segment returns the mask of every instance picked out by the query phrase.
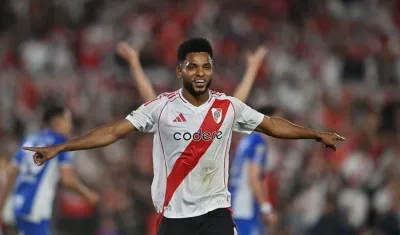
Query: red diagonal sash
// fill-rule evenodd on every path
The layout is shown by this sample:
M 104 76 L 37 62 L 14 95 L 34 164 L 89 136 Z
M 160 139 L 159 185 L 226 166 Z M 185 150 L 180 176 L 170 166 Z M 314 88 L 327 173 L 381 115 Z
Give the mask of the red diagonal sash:
M 167 178 L 166 192 L 163 206 L 161 214 L 157 224 L 157 228 L 159 228 L 164 212 L 165 208 L 171 200 L 173 195 L 179 186 L 186 177 L 196 166 L 201 158 L 212 144 L 213 140 L 203 140 L 201 137 L 199 141 L 192 140 L 188 145 L 183 152 L 176 161 L 170 173 Z M 230 105 L 230 100 L 215 100 L 213 104 L 209 109 L 204 120 L 200 127 L 203 133 L 208 132 L 212 133 L 218 131 L 222 125 L 226 116 L 227 111 Z M 212 112 L 212 108 L 220 108 L 222 116 L 221 120 L 218 124 L 214 121 L 214 117 Z

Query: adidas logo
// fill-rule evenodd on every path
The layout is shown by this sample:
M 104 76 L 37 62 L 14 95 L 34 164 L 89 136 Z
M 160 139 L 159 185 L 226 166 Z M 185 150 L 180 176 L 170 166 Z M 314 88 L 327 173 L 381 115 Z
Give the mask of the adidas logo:
M 172 121 L 175 122 L 186 122 L 186 120 L 182 113 L 181 113 Z

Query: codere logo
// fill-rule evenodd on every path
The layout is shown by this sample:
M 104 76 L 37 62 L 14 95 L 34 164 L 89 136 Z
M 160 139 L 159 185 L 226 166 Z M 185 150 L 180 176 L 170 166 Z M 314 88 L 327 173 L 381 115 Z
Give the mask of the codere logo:
M 223 132 L 219 131 L 208 132 L 208 131 L 203 132 L 201 128 L 200 128 L 198 132 L 192 133 L 186 132 L 180 133 L 182 132 L 176 132 L 173 134 L 173 138 L 176 140 L 183 140 L 187 141 L 191 140 L 198 141 L 203 140 L 207 141 L 211 141 L 216 138 L 217 139 L 221 139 L 223 135 Z

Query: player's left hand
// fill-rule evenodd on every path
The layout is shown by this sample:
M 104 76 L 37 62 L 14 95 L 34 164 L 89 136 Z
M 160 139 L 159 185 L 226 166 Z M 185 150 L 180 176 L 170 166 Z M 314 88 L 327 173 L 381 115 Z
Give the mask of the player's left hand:
M 337 135 L 339 134 L 326 132 L 320 132 L 317 141 L 323 143 L 325 147 L 330 148 L 336 151 L 337 146 L 336 145 L 336 141 L 344 141 L 345 139 L 344 137 Z
M 44 164 L 47 161 L 56 157 L 61 150 L 59 146 L 57 145 L 53 145 L 55 146 L 39 147 L 23 147 L 24 150 L 35 152 L 33 156 L 33 159 L 36 164 L 36 165 L 40 166 Z

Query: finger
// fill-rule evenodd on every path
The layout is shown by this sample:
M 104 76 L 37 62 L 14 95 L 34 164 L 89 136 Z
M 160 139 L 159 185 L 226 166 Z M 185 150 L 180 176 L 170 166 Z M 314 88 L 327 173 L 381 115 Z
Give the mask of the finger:
M 36 165 L 40 166 L 43 165 L 44 161 L 45 163 L 45 158 L 43 154 L 39 152 L 37 152 L 33 155 L 33 159 L 36 164 Z
M 268 48 L 264 46 L 263 45 L 260 49 L 260 53 L 264 55 L 268 52 Z
M 24 150 L 32 151 L 35 152 L 39 150 L 39 148 L 35 147 L 23 147 Z
M 335 134 L 337 140 L 344 141 L 345 139 L 345 138 L 337 134 Z
M 130 47 L 130 45 L 126 42 L 125 41 L 120 43 L 119 43 L 117 47 L 124 51 L 128 50 Z
M 268 48 L 265 46 L 261 46 L 259 47 L 258 47 L 256 51 L 258 52 L 262 55 L 264 55 L 268 52 Z

